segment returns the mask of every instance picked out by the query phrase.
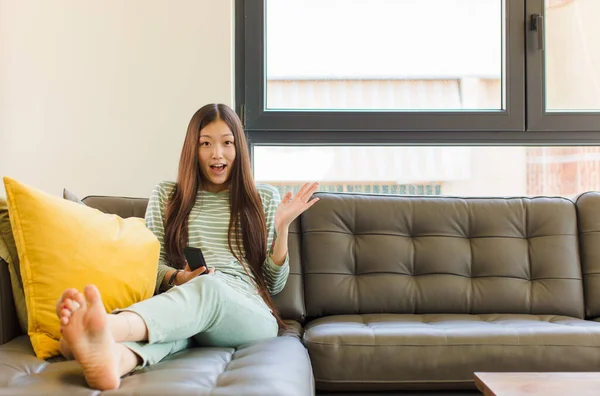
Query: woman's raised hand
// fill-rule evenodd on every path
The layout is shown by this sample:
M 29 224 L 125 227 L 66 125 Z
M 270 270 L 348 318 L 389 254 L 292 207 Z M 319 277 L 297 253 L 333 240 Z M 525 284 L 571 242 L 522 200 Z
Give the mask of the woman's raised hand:
M 286 193 L 277 209 L 275 216 L 274 223 L 276 231 L 279 233 L 288 228 L 291 223 L 302 213 L 308 209 L 317 202 L 319 198 L 310 199 L 314 192 L 316 192 L 318 188 L 318 183 L 305 183 L 300 189 L 293 198 L 291 192 Z

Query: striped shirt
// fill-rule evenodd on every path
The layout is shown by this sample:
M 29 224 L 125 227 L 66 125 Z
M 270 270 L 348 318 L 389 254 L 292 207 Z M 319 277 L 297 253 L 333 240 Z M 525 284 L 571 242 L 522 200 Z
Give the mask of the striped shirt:
M 201 249 L 208 267 L 215 267 L 215 275 L 226 281 L 233 288 L 252 299 L 262 306 L 267 307 L 257 289 L 253 281 L 231 252 L 228 245 L 228 232 L 230 216 L 229 190 L 216 193 L 200 190 L 197 194 L 196 202 L 190 213 L 188 221 L 188 246 L 197 247 Z M 146 225 L 156 236 L 161 246 L 155 290 L 155 294 L 161 292 L 160 288 L 166 273 L 174 268 L 169 264 L 166 254 L 164 242 L 164 229 L 166 204 L 175 186 L 174 182 L 165 181 L 158 184 L 154 189 L 150 198 L 145 216 Z M 271 248 L 275 239 L 274 219 L 276 210 L 281 200 L 278 190 L 267 184 L 257 184 L 257 189 L 261 199 L 266 218 L 267 232 L 267 250 Z M 274 295 L 280 292 L 285 286 L 289 272 L 289 253 L 281 266 L 274 264 L 267 251 L 267 257 L 262 266 L 262 270 L 269 292 Z

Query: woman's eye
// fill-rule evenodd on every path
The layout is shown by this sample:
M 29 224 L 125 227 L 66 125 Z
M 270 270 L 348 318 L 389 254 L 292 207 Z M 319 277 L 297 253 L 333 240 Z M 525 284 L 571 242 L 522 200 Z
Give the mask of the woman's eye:
M 201 146 L 208 146 L 209 144 L 209 142 L 201 142 L 201 144 L 200 142 Z
M 226 141 L 225 144 L 228 145 L 233 145 L 233 141 Z

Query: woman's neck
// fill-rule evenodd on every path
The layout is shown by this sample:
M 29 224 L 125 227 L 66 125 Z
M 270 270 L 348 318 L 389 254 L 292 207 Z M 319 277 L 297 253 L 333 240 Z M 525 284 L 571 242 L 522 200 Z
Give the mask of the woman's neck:
M 200 190 L 208 193 L 217 194 L 223 193 L 228 191 L 230 189 L 227 187 L 223 187 L 225 188 L 201 188 Z

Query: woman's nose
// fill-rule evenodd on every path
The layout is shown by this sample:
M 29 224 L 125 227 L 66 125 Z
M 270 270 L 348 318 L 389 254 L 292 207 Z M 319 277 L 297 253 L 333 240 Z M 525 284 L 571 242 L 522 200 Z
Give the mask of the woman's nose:
M 220 146 L 219 145 L 215 145 L 213 151 L 213 158 L 221 158 L 222 156 L 222 150 Z

